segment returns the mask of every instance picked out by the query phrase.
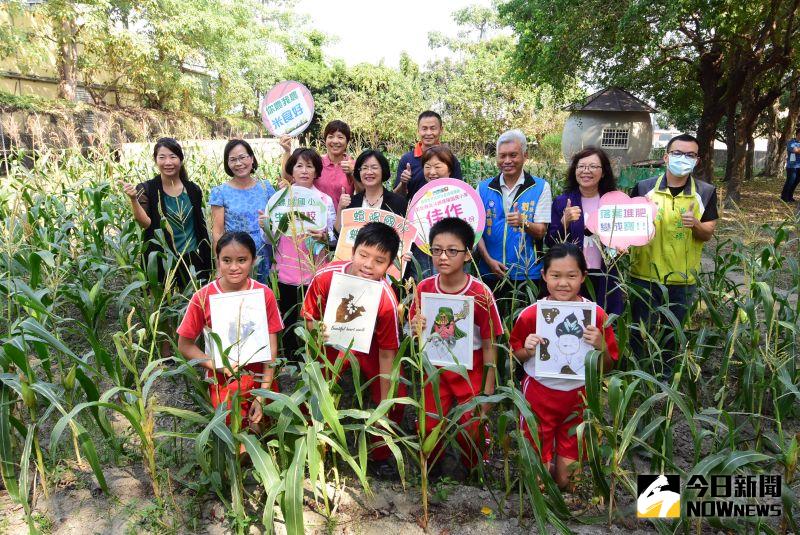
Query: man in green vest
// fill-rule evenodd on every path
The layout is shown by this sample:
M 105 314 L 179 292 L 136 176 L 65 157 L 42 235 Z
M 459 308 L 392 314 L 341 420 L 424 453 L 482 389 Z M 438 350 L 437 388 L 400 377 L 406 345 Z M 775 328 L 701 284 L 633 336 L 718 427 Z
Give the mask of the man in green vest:
M 712 185 L 694 178 L 692 173 L 698 161 L 699 144 L 694 136 L 682 134 L 669 140 L 664 158 L 666 174 L 639 182 L 632 191 L 632 196 L 646 196 L 656 204 L 655 238 L 645 246 L 631 248 L 632 293 L 631 297 L 633 326 L 644 325 L 644 330 L 632 336 L 631 341 L 634 354 L 640 359 L 645 357 L 643 338 L 644 333 L 657 333 L 656 326 L 659 322 L 666 327 L 667 335 L 660 340 L 662 369 L 655 371 L 668 378 L 672 375 L 673 360 L 678 349 L 678 338 L 667 317 L 655 310 L 665 304 L 682 326 L 694 299 L 703 246 L 713 235 L 718 217 L 716 188 Z

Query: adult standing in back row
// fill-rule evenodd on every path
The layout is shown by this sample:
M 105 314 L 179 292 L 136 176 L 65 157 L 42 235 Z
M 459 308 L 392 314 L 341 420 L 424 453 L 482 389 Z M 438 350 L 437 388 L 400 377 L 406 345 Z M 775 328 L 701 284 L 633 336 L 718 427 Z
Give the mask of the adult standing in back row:
M 356 186 L 353 175 L 355 166 L 355 161 L 347 152 L 351 135 L 351 130 L 348 124 L 340 120 L 333 120 L 325 125 L 322 136 L 327 153 L 321 157 L 322 167 L 314 183 L 314 187 L 331 198 L 333 202 L 334 209 L 338 210 L 338 205 L 342 192 L 351 195 L 363 189 Z M 284 152 L 281 165 L 282 171 L 282 176 L 288 183 L 292 183 L 291 175 L 286 172 L 285 167 L 292 153 L 292 138 L 284 135 L 280 139 L 280 145 Z
M 537 288 L 541 288 L 541 265 L 540 258 L 551 215 L 552 195 L 550 186 L 543 178 L 535 177 L 524 171 L 524 165 L 527 158 L 527 140 L 523 132 L 517 129 L 504 132 L 496 141 L 497 163 L 501 174 L 483 180 L 477 188 L 486 212 L 486 227 L 477 247 L 480 254 L 479 271 L 484 281 L 492 288 L 495 298 L 502 310 L 509 311 L 510 298 L 516 293 L 524 293 L 523 287 L 527 280 L 533 281 Z
M 644 246 L 631 248 L 632 320 L 634 325 L 644 324 L 647 337 L 654 334 L 655 323 L 659 322 L 671 332 L 663 342 L 662 370 L 654 370 L 668 378 L 672 376 L 673 362 L 678 347 L 676 335 L 667 317 L 656 310 L 663 305 L 667 306 L 679 323 L 683 323 L 694 299 L 703 246 L 713 235 L 718 217 L 716 188 L 712 185 L 694 178 L 692 173 L 698 161 L 699 144 L 694 136 L 682 134 L 669 140 L 664 158 L 667 168 L 665 174 L 639 182 L 633 189 L 632 196 L 646 196 L 657 205 L 654 239 Z M 644 333 L 634 333 L 630 340 L 637 359 L 646 355 L 643 340 Z M 660 284 L 666 288 L 668 301 L 664 302 Z
M 159 172 L 153 178 L 135 186 L 123 181 L 122 186 L 125 193 L 129 198 L 134 219 L 142 229 L 143 261 L 146 267 L 153 253 L 162 251 L 161 246 L 156 243 L 156 231 L 160 230 L 163 215 L 169 228 L 169 233 L 164 236 L 168 246 L 178 258 L 175 275 L 178 289 L 182 291 L 192 281 L 190 267 L 194 268 L 196 275 L 203 281 L 209 279 L 211 268 L 211 246 L 203 208 L 202 190 L 190 180 L 184 165 L 184 153 L 179 143 L 174 138 L 164 137 L 157 140 L 152 155 Z M 157 260 L 158 280 L 163 284 L 166 280 L 167 274 L 161 261 Z
M 422 157 L 426 150 L 441 143 L 441 135 L 443 131 L 442 119 L 439 114 L 433 111 L 428 110 L 421 113 L 418 118 L 418 132 L 419 140 L 412 150 L 403 154 L 398 164 L 397 172 L 393 187 L 395 192 L 405 197 L 409 202 L 414 196 L 427 182 L 424 175 Z M 456 157 L 450 178 L 462 179 L 462 173 L 460 163 Z

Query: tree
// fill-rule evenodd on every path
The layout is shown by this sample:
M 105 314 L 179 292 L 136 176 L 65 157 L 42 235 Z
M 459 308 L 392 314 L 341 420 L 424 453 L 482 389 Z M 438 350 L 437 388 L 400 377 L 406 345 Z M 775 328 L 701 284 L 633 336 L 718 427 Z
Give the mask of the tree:
M 520 127 L 531 139 L 541 139 L 544 135 L 560 128 L 567 114 L 559 110 L 566 101 L 580 96 L 576 83 L 564 82 L 559 95 L 546 83 L 534 84 L 523 82 L 513 76 L 512 57 L 515 42 L 513 37 L 501 33 L 502 24 L 493 8 L 469 7 L 454 12 L 453 19 L 459 26 L 458 37 L 452 38 L 433 32 L 429 37 L 430 46 L 448 48 L 451 57 L 431 63 L 426 74 L 425 94 L 434 96 L 447 122 L 450 138 L 461 147 L 476 153 L 484 153 L 487 144 L 491 144 L 503 130 Z
M 798 84 L 794 84 L 781 100 L 776 100 L 767 111 L 765 133 L 768 138 L 768 146 L 765 164 L 761 176 L 774 177 L 782 174 L 786 156 L 786 144 L 794 135 L 800 111 L 800 90 L 798 90 Z M 781 119 L 779 115 L 783 108 L 787 109 L 785 118 Z
M 515 63 L 520 74 L 547 80 L 559 87 L 571 76 L 577 75 L 596 83 L 625 85 L 653 98 L 659 108 L 696 107 L 699 111 L 696 128 L 702 161 L 697 173 L 708 180 L 713 174 L 713 142 L 723 117 L 731 114 L 738 143 L 734 139 L 730 179 L 725 202 L 730 203 L 738 199 L 738 185 L 743 175 L 747 141 L 758 115 L 776 98 L 775 89 L 785 83 L 784 74 L 794 55 L 793 41 L 797 39 L 796 0 L 762 0 L 754 2 L 736 2 L 732 0 L 687 0 L 682 2 L 621 0 L 617 2 L 562 0 L 510 0 L 499 7 L 502 18 L 512 24 L 520 37 L 515 56 Z
M 340 119 L 348 122 L 357 141 L 373 147 L 384 145 L 405 149 L 404 145 L 416 137 L 416 116 L 426 105 L 420 80 L 412 75 L 417 69 L 413 62 L 408 62 L 405 68 L 406 76 L 402 72 L 383 65 L 359 64 L 348 70 L 345 76 L 337 79 L 338 83 L 330 95 L 331 101 L 323 106 L 320 115 L 323 119 L 323 123 L 333 119 Z

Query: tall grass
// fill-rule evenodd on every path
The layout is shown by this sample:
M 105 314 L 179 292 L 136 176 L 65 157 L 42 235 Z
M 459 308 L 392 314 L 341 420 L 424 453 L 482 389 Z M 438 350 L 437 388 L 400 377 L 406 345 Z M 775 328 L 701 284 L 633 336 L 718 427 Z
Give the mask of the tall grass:
M 589 357 L 584 422 L 577 430 L 585 445 L 581 461 L 591 484 L 584 490 L 601 503 L 603 517 L 575 517 L 532 447 L 517 428 L 521 416 L 533 430 L 537 423 L 519 390 L 506 338 L 499 339 L 501 364 L 496 393 L 442 415 L 426 415 L 421 394 L 426 380 L 436 385 L 439 377 L 409 337 L 401 345 L 391 379 L 394 386 L 405 380 L 412 394 L 371 406 L 354 358 L 353 393 L 344 392 L 332 378 L 339 371 L 317 356 L 324 355 L 318 333 L 296 325 L 308 348 L 303 362 L 284 368 L 281 378 L 293 388 L 280 393 L 256 391 L 271 402 L 264 408 L 268 424 L 260 436 L 242 428 L 238 410 L 212 409 L 201 373 L 182 358 L 161 356 L 161 341 L 175 338 L 171 328 L 181 316 L 193 288 L 180 293 L 172 283 L 178 260 L 167 251 L 142 263 L 140 235 L 115 180 L 142 181 L 152 175 L 149 161 L 117 164 L 103 147 L 90 154 L 44 152 L 12 156 L 0 193 L 0 272 L 0 315 L 0 475 L 11 497 L 24 507 L 32 532 L 37 497 L 53 491 L 56 464 L 65 457 L 89 466 L 100 487 L 108 493 L 103 470 L 133 458 L 148 474 L 155 499 L 165 505 L 165 524 L 178 530 L 184 519 L 172 493 L 175 485 L 218 497 L 229 512 L 230 528 L 243 533 L 255 522 L 271 530 L 279 522 L 291 533 L 302 533 L 305 487 L 323 515 L 335 519 L 340 495 L 352 480 L 368 494 L 372 489 L 367 469 L 369 449 L 383 443 L 390 448 L 406 485 L 418 480 L 425 490 L 434 442 L 456 445 L 460 418 L 486 400 L 495 404 L 491 418 L 492 456 L 503 468 L 480 465 L 473 480 L 493 491 L 499 512 L 513 499 L 521 520 L 536 525 L 541 532 L 569 532 L 569 522 L 617 521 L 632 514 L 636 473 L 780 473 L 783 477 L 784 516 L 778 523 L 711 521 L 716 528 L 742 533 L 751 531 L 796 532 L 800 385 L 797 357 L 800 270 L 796 219 L 774 227 L 743 223 L 737 238 L 709 246 L 715 268 L 699 277 L 698 302 L 688 325 L 665 323 L 645 332 L 630 323 L 630 310 L 612 320 L 623 351 L 624 369 L 599 371 L 595 355 Z M 442 417 L 434 436 L 394 424 L 386 415 L 398 403 L 419 418 Z M 682 342 L 673 379 L 665 381 L 652 372 L 661 352 L 661 340 L 669 334 Z M 206 191 L 223 180 L 220 163 L 190 159 L 186 162 L 192 178 Z M 508 333 L 519 311 L 535 299 L 535 289 L 528 280 L 502 320 Z M 495 172 L 492 161 L 463 160 L 466 179 L 472 183 Z M 651 359 L 636 361 L 626 343 L 634 335 L 644 335 Z M 653 522 L 661 533 L 698 529 L 692 520 Z M 560 165 L 539 165 L 533 173 L 552 179 L 562 174 Z M 156 280 L 156 260 L 164 262 L 170 275 L 165 286 Z M 192 404 L 189 408 L 166 393 L 177 390 Z M 110 424 L 111 414 L 127 423 L 127 432 Z

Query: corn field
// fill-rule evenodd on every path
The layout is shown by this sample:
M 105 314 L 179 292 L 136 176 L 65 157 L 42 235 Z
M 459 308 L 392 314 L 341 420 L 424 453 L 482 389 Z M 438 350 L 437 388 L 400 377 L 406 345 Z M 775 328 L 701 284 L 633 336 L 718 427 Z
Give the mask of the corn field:
M 154 532 L 192 531 L 192 521 L 173 499 L 178 489 L 220 500 L 231 532 L 246 533 L 252 524 L 271 532 L 304 533 L 303 509 L 313 502 L 316 511 L 333 520 L 343 487 L 357 485 L 369 496 L 373 483 L 366 470 L 373 436 L 382 439 L 393 453 L 406 490 L 422 489 L 423 522 L 427 522 L 429 456 L 437 439 L 456 448 L 461 416 L 490 401 L 491 463 L 479 465 L 469 482 L 490 490 L 495 511 L 512 510 L 523 526 L 544 533 L 569 533 L 580 524 L 596 525 L 598 531 L 635 514 L 636 473 L 709 474 L 781 474 L 783 517 L 768 519 L 691 519 L 642 521 L 638 528 L 663 533 L 798 533 L 798 461 L 800 434 L 800 371 L 798 367 L 798 220 L 770 226 L 744 222 L 734 238 L 711 241 L 705 251 L 714 264 L 699 278 L 699 296 L 685 328 L 673 321 L 643 333 L 653 361 L 660 360 L 660 339 L 675 335 L 682 348 L 670 383 L 656 378 L 651 361 L 636 361 L 627 342 L 642 329 L 630 322 L 630 309 L 613 321 L 624 365 L 600 376 L 596 362 L 587 363 L 586 412 L 577 432 L 585 441 L 578 494 L 595 509 L 584 515 L 571 508 L 517 425 L 521 416 L 535 429 L 535 419 L 519 389 L 506 337 L 499 340 L 499 358 L 507 363 L 494 395 L 455 408 L 430 437 L 414 426 L 397 426 L 386 415 L 394 405 L 403 405 L 408 414 L 424 417 L 423 383 L 439 379 L 409 336 L 403 340 L 390 379 L 409 383 L 409 396 L 390 398 L 376 407 L 363 403 L 367 387 L 354 370 L 352 393 L 330 380 L 317 356 L 325 353 L 316 334 L 297 326 L 309 350 L 304 362 L 280 368 L 281 393 L 254 391 L 269 400 L 264 412 L 271 423 L 259 437 L 244 428 L 236 410 L 212 409 L 202 373 L 180 356 L 162 357 L 161 342 L 168 340 L 177 354 L 175 328 L 195 288 L 177 291 L 170 276 L 165 286 L 158 283 L 155 261 L 143 266 L 141 236 L 117 180 L 139 183 L 153 176 L 152 161 L 117 163 L 106 146 L 85 151 L 13 153 L 0 192 L 0 290 L 2 294 L 0 338 L 0 472 L 9 498 L 23 507 L 30 532 L 37 532 L 36 503 L 54 492 L 64 460 L 86 468 L 104 492 L 110 492 L 103 471 L 129 462 L 142 466 L 155 501 L 162 506 Z M 206 192 L 224 179 L 220 162 L 194 161 L 190 156 L 186 163 L 190 178 Z M 503 320 L 508 334 L 518 313 L 536 298 L 533 283 L 527 284 L 528 302 L 515 302 Z M 464 162 L 465 177 L 472 181 L 489 172 L 485 162 Z M 546 165 L 537 171 L 556 184 L 558 167 Z M 162 259 L 174 275 L 176 258 L 167 252 Z M 262 165 L 276 178 L 277 163 Z

